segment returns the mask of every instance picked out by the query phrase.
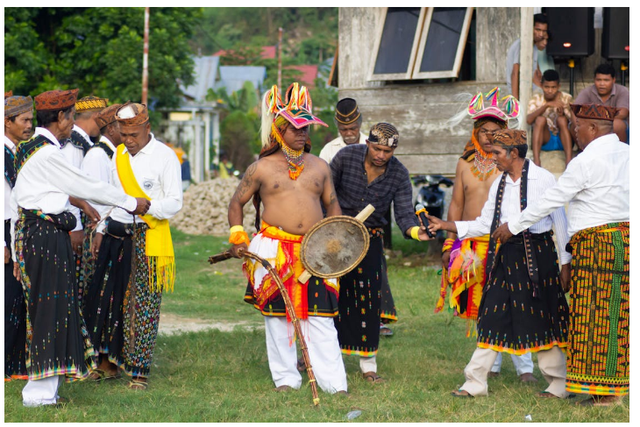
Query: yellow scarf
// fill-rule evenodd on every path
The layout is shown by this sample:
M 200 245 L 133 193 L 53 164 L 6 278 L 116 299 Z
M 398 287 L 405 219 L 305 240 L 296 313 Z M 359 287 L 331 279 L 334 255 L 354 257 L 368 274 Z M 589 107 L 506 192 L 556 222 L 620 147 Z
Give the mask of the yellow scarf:
M 175 281 L 175 259 L 168 219 L 160 220 L 148 214 L 141 217 L 149 227 L 146 233 L 145 252 L 148 258 L 149 284 L 152 290 L 159 291 L 173 290 Z M 131 167 L 129 154 L 124 151 L 126 147 L 122 144 L 117 147 L 116 164 L 119 179 L 126 194 L 138 198 L 143 198 L 151 200 L 138 184 Z

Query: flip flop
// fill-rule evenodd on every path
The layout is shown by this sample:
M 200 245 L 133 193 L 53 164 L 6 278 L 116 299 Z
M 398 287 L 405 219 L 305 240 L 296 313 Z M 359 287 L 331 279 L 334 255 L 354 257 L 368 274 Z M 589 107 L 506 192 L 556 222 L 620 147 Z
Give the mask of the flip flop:
M 566 398 L 562 398 L 555 395 L 547 391 L 542 391 L 538 393 L 537 392 L 536 397 L 545 398 L 549 398 L 566 399 L 573 398 L 577 395 L 573 394 L 569 394 Z
M 140 390 L 144 391 L 148 389 L 148 384 L 146 380 L 142 381 L 137 379 L 131 379 L 128 384 L 128 388 L 134 390 Z
M 367 381 L 373 383 L 382 383 L 386 381 L 386 380 L 379 376 L 376 372 L 370 371 L 369 372 L 363 373 L 363 378 Z

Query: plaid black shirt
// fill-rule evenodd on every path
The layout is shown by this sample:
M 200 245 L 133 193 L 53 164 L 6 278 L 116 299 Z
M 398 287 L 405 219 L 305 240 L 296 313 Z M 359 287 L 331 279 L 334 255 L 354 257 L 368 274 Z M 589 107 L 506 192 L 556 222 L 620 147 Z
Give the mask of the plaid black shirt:
M 388 223 L 384 218 L 393 201 L 395 219 L 405 238 L 409 238 L 405 232 L 412 227 L 419 225 L 412 203 L 412 188 L 408 171 L 404 165 L 396 158 L 392 157 L 388 163 L 385 172 L 369 184 L 364 165 L 365 157 L 368 148 L 367 144 L 354 144 L 342 148 L 331 161 L 330 165 L 338 200 L 343 214 L 354 217 L 369 204 L 373 205 L 375 210 L 364 223 L 369 228 L 382 227 Z

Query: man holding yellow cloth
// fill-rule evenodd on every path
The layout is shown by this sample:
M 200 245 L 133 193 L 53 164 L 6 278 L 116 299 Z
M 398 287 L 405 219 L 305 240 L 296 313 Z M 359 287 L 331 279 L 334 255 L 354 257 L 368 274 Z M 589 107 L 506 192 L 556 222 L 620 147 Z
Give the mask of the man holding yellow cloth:
M 271 263 L 280 276 L 293 304 L 309 349 L 309 357 L 315 373 L 318 386 L 327 393 L 346 393 L 347 387 L 346 375 L 333 318 L 338 312 L 338 285 L 335 279 L 311 278 L 303 284 L 297 279 L 303 270 L 300 258 L 300 247 L 303 236 L 311 227 L 323 218 L 321 202 L 330 216 L 341 214 L 328 165 L 324 160 L 310 154 L 309 128 L 311 124 L 325 124 L 311 113 L 311 99 L 306 88 L 295 83 L 288 88 L 286 99 L 282 102 L 276 85 L 265 94 L 263 109 L 262 150 L 258 161 L 249 166 L 229 205 L 230 242 L 234 244 L 232 251 L 237 256 L 241 256 L 240 249 L 246 249 L 250 239 L 242 227 L 243 207 L 253 196 L 255 206 L 265 205 L 261 221 L 258 209 L 256 228 L 260 231 L 252 240 L 248 249 Z M 261 311 L 265 319 L 266 345 L 271 375 L 278 392 L 301 388 L 302 378 L 297 368 L 296 347 L 290 322 L 287 315 L 282 297 L 273 280 L 262 265 L 248 260 L 243 266 L 249 282 L 245 299 Z
M 127 103 L 117 110 L 116 115 L 123 144 L 118 147 L 112 162 L 112 184 L 128 194 L 149 199 L 152 204 L 145 216 L 134 216 L 115 209 L 98 229 L 93 245 L 98 254 L 97 265 L 111 266 L 96 271 L 87 296 L 86 322 L 92 341 L 103 357 L 95 378 L 112 378 L 118 376 L 118 367 L 131 377 L 129 388 L 146 390 L 158 329 L 162 291 L 173 290 L 175 275 L 175 261 L 168 220 L 182 208 L 182 193 L 180 165 L 175 153 L 164 144 L 156 140 L 151 132 L 147 108 L 144 104 Z

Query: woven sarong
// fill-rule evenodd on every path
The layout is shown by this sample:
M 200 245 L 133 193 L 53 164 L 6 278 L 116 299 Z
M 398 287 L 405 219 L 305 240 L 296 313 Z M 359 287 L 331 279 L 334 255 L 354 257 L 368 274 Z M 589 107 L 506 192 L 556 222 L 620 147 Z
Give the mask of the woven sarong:
M 148 377 L 153 358 L 159 325 L 162 291 L 150 285 L 150 261 L 146 253 L 146 233 L 149 227 L 143 223 L 138 223 L 134 228 L 131 269 L 123 303 L 123 348 L 116 360 L 109 360 L 122 368 L 127 375 L 137 377 Z
M 305 319 L 309 316 L 335 317 L 338 312 L 338 283 L 336 279 L 324 279 L 312 276 L 307 283 L 301 284 L 297 279 L 304 270 L 300 257 L 300 249 L 303 236 L 290 234 L 263 222 L 261 231 L 253 238 L 249 247 L 249 251 L 270 262 L 281 279 L 289 295 L 298 319 Z M 265 268 L 260 263 L 247 259 L 243 265 L 243 270 L 248 280 L 248 284 L 244 298 L 245 302 L 250 303 L 265 316 L 286 316 L 290 320 L 286 310 L 285 305 L 275 282 Z
M 67 382 L 83 379 L 89 375 L 89 370 L 96 368 L 95 359 L 96 354 L 90 341 L 77 301 L 77 285 L 73 261 L 73 255 L 68 232 L 75 227 L 76 221 L 72 214 L 65 212 L 59 215 L 50 215 L 20 209 L 20 217 L 16 225 L 16 253 L 20 266 L 23 288 L 27 305 L 26 327 L 27 331 L 26 342 L 27 355 L 26 363 L 29 380 L 37 380 L 59 375 L 64 375 Z
M 107 228 L 101 244 L 92 281 L 85 290 L 84 309 L 84 316 L 91 339 L 96 349 L 100 354 L 106 354 L 112 363 L 116 363 L 123 349 L 123 301 L 131 273 L 132 251 L 133 244 L 130 234 L 125 233 L 125 225 L 107 218 Z M 132 230 L 131 224 L 125 224 Z
M 571 296 L 572 304 L 570 334 L 569 357 L 567 368 L 567 388 L 568 392 L 597 395 L 626 395 L 629 391 L 629 222 L 608 224 L 583 230 L 573 235 L 570 243 L 572 250 L 572 283 Z
M 26 377 L 25 352 L 26 328 L 26 306 L 22 286 L 18 280 L 13 276 L 13 262 L 10 258 L 8 263 L 5 266 L 4 285 L 5 323 L 4 327 L 5 333 L 4 341 L 5 347 L 5 377 L 22 378 Z M 7 248 L 11 249 L 11 239 L 10 230 L 11 224 L 10 220 L 5 220 L 5 243 Z
M 382 273 L 381 294 L 381 322 L 387 324 L 388 324 L 398 321 L 397 313 L 393 297 L 390 288 L 388 277 L 388 270 L 385 256 L 383 255 L 381 259 L 382 266 L 381 275 Z
M 534 296 L 533 287 L 526 264 L 525 246 L 521 235 L 515 236 L 501 246 L 496 256 L 496 266 L 485 287 L 479 308 L 478 323 L 478 347 L 516 355 L 550 349 L 556 345 L 561 348 L 567 346 L 569 314 L 567 303 L 559 281 L 558 258 L 551 232 L 531 235 L 532 248 L 538 263 L 538 295 Z
M 381 257 L 383 256 L 383 249 L 382 240 L 379 236 L 373 235 L 370 240 L 369 250 L 358 266 L 340 279 L 339 315 L 335 320 L 340 346 L 344 354 L 354 354 L 366 357 L 373 356 L 377 354 L 379 344 L 382 271 Z

